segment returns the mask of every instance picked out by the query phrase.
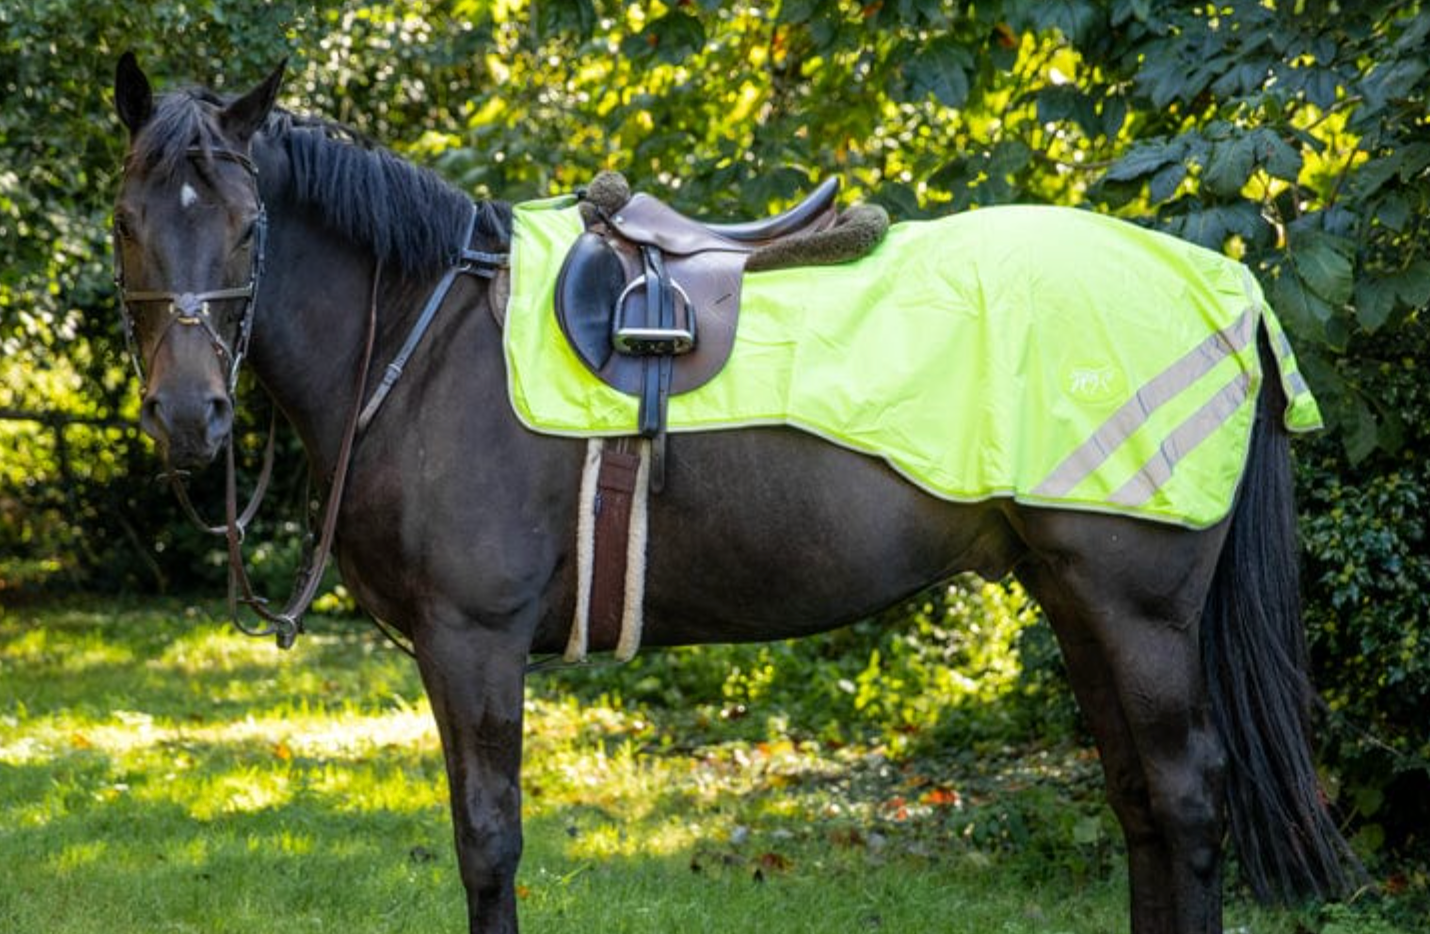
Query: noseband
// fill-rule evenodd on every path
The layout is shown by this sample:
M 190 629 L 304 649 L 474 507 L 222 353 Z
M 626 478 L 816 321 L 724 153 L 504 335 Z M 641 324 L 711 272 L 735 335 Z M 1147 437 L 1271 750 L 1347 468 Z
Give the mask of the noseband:
M 163 290 L 134 290 L 126 287 L 118 221 L 113 229 L 114 275 L 128 352 L 141 386 L 147 389 L 146 369 L 136 337 L 136 321 L 131 306 L 138 303 L 164 303 L 166 315 L 154 345 L 156 355 L 173 325 L 199 326 L 204 329 L 217 356 L 227 372 L 226 384 L 229 397 L 233 398 L 241 365 L 247 350 L 253 323 L 256 296 L 264 265 L 267 227 L 267 217 L 260 198 L 250 249 L 250 274 L 246 285 L 180 293 Z M 237 338 L 232 345 L 225 341 L 214 324 L 210 302 L 244 301 Z M 209 158 L 233 162 L 246 170 L 257 186 L 258 168 L 247 155 L 231 150 L 208 150 L 193 146 L 186 151 L 189 158 Z

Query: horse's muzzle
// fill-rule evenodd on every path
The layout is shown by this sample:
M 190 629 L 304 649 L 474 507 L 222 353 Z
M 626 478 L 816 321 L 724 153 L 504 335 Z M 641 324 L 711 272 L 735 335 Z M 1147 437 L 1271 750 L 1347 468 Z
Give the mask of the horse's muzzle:
M 209 391 L 185 393 L 156 390 L 150 392 L 141 405 L 140 424 L 142 429 L 156 441 L 164 458 L 171 467 L 182 469 L 201 467 L 212 461 L 229 435 L 233 422 L 233 405 L 225 394 Z

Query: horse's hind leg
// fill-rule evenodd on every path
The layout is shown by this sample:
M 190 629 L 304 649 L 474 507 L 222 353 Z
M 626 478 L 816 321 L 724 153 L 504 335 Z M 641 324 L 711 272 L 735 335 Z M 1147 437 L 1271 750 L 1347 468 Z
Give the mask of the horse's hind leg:
M 1208 714 L 1198 637 L 1200 615 L 1220 539 L 1219 533 L 1191 533 L 1113 518 L 1052 513 L 1033 517 L 1024 513 L 1017 524 L 1034 553 L 1017 571 L 1047 612 L 1064 652 L 1073 688 L 1099 745 L 1111 803 L 1127 840 L 1134 934 L 1204 934 L 1221 931 L 1221 857 L 1224 753 Z

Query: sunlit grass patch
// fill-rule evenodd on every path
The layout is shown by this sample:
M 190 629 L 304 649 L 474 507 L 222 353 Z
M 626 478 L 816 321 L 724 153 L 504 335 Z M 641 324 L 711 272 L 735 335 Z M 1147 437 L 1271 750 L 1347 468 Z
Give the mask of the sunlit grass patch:
M 0 615 L 0 932 L 26 934 L 420 932 L 461 930 L 465 908 L 451 842 L 445 774 L 435 727 L 412 663 L 357 623 L 320 620 L 291 653 L 233 634 L 211 610 L 174 603 L 159 607 L 73 605 Z M 525 854 L 518 892 L 526 929 L 550 932 L 939 932 L 1088 933 L 1126 930 L 1123 864 L 1101 799 L 1096 760 L 1074 746 L 963 749 L 936 758 L 909 758 L 876 741 L 844 743 L 815 739 L 769 717 L 764 732 L 705 718 L 710 703 L 640 707 L 573 695 L 559 679 L 533 679 L 526 705 Z M 1228 923 L 1261 934 L 1290 934 L 1310 916 L 1260 912 L 1234 900 Z M 1411 934 L 1392 924 L 1375 934 Z

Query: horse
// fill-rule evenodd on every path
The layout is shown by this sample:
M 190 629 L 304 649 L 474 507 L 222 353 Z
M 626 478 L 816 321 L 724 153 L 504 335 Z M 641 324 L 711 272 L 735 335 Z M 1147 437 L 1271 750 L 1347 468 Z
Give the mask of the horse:
M 478 201 L 336 122 L 275 107 L 285 66 L 242 95 L 192 88 L 157 96 L 131 53 L 116 68 L 115 105 L 129 138 L 113 219 L 120 301 L 142 382 L 141 425 L 172 469 L 199 467 L 215 459 L 233 434 L 235 373 L 244 359 L 300 439 L 320 484 L 346 486 L 331 508 L 335 562 L 359 606 L 409 639 L 444 749 L 458 862 L 473 934 L 517 931 L 516 875 L 522 851 L 521 776 L 524 682 L 532 656 L 563 651 L 577 598 L 575 540 L 586 443 L 526 429 L 508 403 L 498 300 L 486 278 L 457 277 L 409 370 L 355 442 L 352 416 L 377 382 L 366 361 L 393 357 L 419 308 L 465 248 L 502 254 L 511 248 L 512 205 Z M 666 489 L 649 501 L 644 643 L 653 646 L 782 639 L 838 628 L 965 570 L 994 581 L 1012 573 L 1042 606 L 1061 647 L 1072 689 L 1099 750 L 1108 799 L 1125 835 L 1134 934 L 1204 934 L 1222 930 L 1223 837 L 1232 836 L 1255 894 L 1273 900 L 1344 896 L 1358 885 L 1357 867 L 1321 795 L 1313 767 L 1288 436 L 1279 416 L 1285 391 L 1272 378 L 1261 382 L 1250 447 L 1231 513 L 1208 528 L 1187 528 L 1125 515 L 1025 504 L 1003 496 L 962 503 L 928 494 L 883 461 L 792 428 L 775 426 L 671 436 Z M 1264 329 L 1255 337 L 1270 368 Z

